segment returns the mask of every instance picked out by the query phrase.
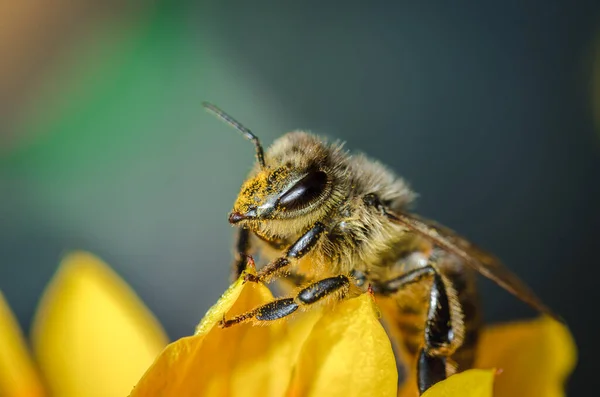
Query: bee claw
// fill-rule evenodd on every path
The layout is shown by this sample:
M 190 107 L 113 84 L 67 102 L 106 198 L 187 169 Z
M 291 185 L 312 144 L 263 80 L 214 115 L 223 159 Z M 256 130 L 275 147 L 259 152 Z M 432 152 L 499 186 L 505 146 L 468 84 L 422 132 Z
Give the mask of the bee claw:
M 244 276 L 244 282 L 258 282 L 260 281 L 258 277 L 256 275 L 249 273 Z
M 224 314 L 222 319 L 217 323 L 218 327 L 222 329 L 225 328 L 229 327 L 229 326 L 226 319 L 225 318 Z
M 252 256 L 250 255 L 246 255 L 246 266 L 245 270 L 255 272 L 256 270 L 256 265 L 254 260 Z
M 371 283 L 368 284 L 367 292 L 372 296 L 374 295 L 374 291 L 373 287 Z

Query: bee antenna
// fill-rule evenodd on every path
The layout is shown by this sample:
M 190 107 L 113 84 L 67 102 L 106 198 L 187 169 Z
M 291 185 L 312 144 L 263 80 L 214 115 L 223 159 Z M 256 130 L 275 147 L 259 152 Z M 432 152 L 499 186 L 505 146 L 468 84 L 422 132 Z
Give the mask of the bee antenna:
M 264 152 L 258 138 L 247 128 L 237 121 L 232 117 L 216 106 L 208 102 L 203 102 L 202 105 L 205 109 L 213 114 L 223 121 L 231 126 L 241 132 L 244 137 L 253 142 L 256 148 L 256 156 L 261 168 L 265 168 L 266 166 L 264 158 Z

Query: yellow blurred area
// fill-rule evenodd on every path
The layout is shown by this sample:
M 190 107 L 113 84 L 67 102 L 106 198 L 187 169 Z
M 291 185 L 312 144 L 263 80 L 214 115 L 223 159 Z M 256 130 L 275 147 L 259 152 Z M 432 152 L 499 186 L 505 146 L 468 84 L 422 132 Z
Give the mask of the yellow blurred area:
M 0 294 L 0 395 L 10 397 L 25 396 L 32 397 L 48 395 L 66 397 L 73 396 L 126 396 L 168 341 L 167 337 L 159 323 L 124 281 L 99 259 L 85 252 L 77 252 L 66 256 L 42 298 L 33 324 L 32 339 L 35 365 L 28 351 L 27 345 L 7 304 Z
M 33 362 L 30 356 L 26 342 L 19 328 L 18 324 L 7 303 L 2 293 L 0 291 L 0 395 L 7 397 L 16 397 L 20 396 L 35 397 L 41 397 L 45 394 Z
M 52 394 L 58 396 L 123 396 L 127 394 L 155 357 L 167 343 L 167 339 L 158 322 L 129 287 L 115 274 L 97 258 L 87 253 L 74 253 L 65 258 L 60 269 L 42 298 L 32 331 L 32 342 L 34 351 Z

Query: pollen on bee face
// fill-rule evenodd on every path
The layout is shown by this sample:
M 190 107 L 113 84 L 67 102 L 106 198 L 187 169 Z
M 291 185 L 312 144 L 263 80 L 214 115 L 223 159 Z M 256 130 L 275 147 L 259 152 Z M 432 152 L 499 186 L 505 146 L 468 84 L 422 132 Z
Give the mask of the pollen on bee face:
M 284 167 L 280 167 L 273 170 L 267 168 L 267 169 L 259 171 L 258 174 L 244 183 L 235 204 L 234 209 L 242 213 L 248 211 L 250 206 L 254 206 L 263 201 L 269 195 L 282 189 L 284 183 L 290 175 L 290 171 Z

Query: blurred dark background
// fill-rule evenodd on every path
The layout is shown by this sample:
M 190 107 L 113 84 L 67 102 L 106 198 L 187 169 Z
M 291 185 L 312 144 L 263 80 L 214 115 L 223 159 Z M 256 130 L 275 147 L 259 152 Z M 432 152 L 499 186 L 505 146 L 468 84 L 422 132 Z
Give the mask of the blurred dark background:
M 233 231 L 225 219 L 253 159 L 253 147 L 199 107 L 203 100 L 213 101 L 255 131 L 266 145 L 285 131 L 300 128 L 347 141 L 347 147 L 376 157 L 405 177 L 420 195 L 416 211 L 448 225 L 499 256 L 569 323 L 579 348 L 579 363 L 570 383 L 570 395 L 584 394 L 596 374 L 600 261 L 597 252 L 600 221 L 600 1 L 467 2 L 456 5 L 395 2 L 359 3 L 206 1 L 92 1 L 61 0 L 51 3 L 26 0 L 0 4 L 0 288 L 27 330 L 38 299 L 63 254 L 71 249 L 88 249 L 103 258 L 129 282 L 164 325 L 172 339 L 190 334 L 198 320 L 227 286 Z M 481 283 L 488 322 L 504 321 L 536 315 L 527 306 L 484 279 Z

